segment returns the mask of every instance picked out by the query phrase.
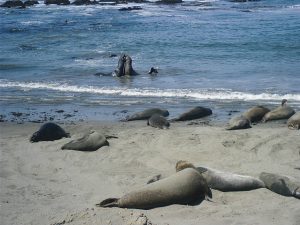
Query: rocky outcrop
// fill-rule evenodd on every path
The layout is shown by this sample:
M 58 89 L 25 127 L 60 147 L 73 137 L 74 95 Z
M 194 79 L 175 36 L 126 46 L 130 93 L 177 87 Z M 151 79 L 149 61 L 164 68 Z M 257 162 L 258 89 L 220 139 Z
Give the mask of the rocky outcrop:
M 27 0 L 29 1 L 25 1 L 24 4 L 26 7 L 31 6 L 38 4 L 39 4 L 39 2 L 35 0 Z
M 43 2 L 47 5 L 51 4 L 62 5 L 69 5 L 70 3 L 70 1 L 68 0 L 46 0 Z
M 93 5 L 98 4 L 98 2 L 89 0 L 76 0 L 71 4 L 74 5 Z
M 0 6 L 0 7 L 11 8 L 16 7 L 25 8 L 25 5 L 22 1 L 18 0 L 10 0 L 5 2 L 1 5 Z

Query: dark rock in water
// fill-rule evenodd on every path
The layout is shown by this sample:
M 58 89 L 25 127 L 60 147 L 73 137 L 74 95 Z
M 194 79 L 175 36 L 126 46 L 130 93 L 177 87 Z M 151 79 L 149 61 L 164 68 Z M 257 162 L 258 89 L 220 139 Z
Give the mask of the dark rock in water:
M 49 5 L 49 4 L 64 5 L 69 5 L 70 3 L 70 1 L 68 0 L 44 0 L 44 4 Z
M 182 3 L 182 0 L 161 0 L 154 3 L 161 4 L 175 4 Z
M 117 57 L 117 54 L 113 54 L 113 53 L 109 55 L 110 58 Z
M 63 113 L 65 111 L 63 110 L 58 110 L 54 112 L 60 113 Z
M 58 125 L 54 123 L 50 122 L 43 124 L 38 131 L 33 134 L 30 139 L 30 142 L 49 141 L 51 141 L 58 140 L 64 137 L 70 137 L 69 133 L 67 133 Z
M 76 0 L 71 4 L 74 5 L 93 5 L 98 3 L 96 1 L 84 0 Z
M 151 67 L 148 73 L 149 74 L 154 74 L 152 73 L 157 74 L 158 72 L 158 70 L 156 68 L 152 67 Z
M 29 1 L 25 1 L 24 4 L 26 6 L 32 6 L 36 4 L 39 4 L 39 2 L 35 0 L 27 0 Z
M 25 5 L 22 1 L 18 0 L 10 0 L 5 2 L 1 5 L 0 6 L 0 7 L 4 7 L 8 8 L 17 7 L 25 8 Z
M 119 11 L 127 11 L 138 10 L 142 10 L 142 7 L 138 6 L 134 6 L 132 7 L 124 7 L 119 9 Z
M 230 2 L 241 2 L 239 3 L 248 2 L 252 2 L 261 1 L 259 0 L 230 0 Z

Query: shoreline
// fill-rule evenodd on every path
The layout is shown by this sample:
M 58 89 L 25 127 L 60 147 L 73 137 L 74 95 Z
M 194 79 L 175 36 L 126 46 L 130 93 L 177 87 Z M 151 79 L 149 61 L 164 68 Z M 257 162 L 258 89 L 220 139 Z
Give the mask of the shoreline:
M 1 221 L 6 224 L 49 224 L 53 225 L 64 224 L 137 224 L 141 220 L 148 220 L 148 224 L 164 225 L 169 224 L 186 224 L 190 225 L 199 224 L 298 224 L 300 220 L 298 199 L 282 196 L 265 189 L 242 192 L 221 192 L 213 189 L 213 202 L 204 201 L 200 205 L 192 206 L 173 205 L 149 210 L 143 210 L 112 208 L 99 208 L 94 205 L 105 199 L 111 197 L 119 197 L 146 184 L 149 179 L 156 175 L 161 174 L 167 176 L 175 173 L 175 165 L 178 160 L 187 160 L 197 166 L 203 165 L 213 168 L 230 172 L 258 177 L 260 172 L 270 172 L 289 175 L 300 179 L 299 169 L 294 169 L 300 165 L 300 154 L 299 131 L 290 130 L 282 123 L 259 124 L 250 129 L 233 131 L 226 131 L 222 126 L 209 126 L 205 124 L 189 125 L 184 122 L 173 123 L 169 130 L 161 130 L 147 126 L 145 121 L 120 122 L 107 122 L 90 121 L 73 124 L 66 124 L 62 126 L 66 131 L 71 133 L 71 138 L 65 138 L 56 141 L 29 143 L 29 136 L 38 129 L 41 124 L 31 123 L 18 124 L 14 123 L 0 123 L 1 133 Z M 60 150 L 60 146 L 92 129 L 118 138 L 109 140 L 111 146 L 105 146 L 94 152 L 83 152 L 64 150 Z

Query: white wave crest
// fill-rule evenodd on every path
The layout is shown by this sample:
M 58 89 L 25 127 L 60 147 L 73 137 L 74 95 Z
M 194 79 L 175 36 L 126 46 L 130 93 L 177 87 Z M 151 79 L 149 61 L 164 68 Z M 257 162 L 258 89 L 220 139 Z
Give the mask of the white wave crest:
M 287 99 L 293 101 L 300 102 L 300 93 L 294 94 L 285 94 L 263 93 L 256 94 L 252 93 L 244 92 L 233 91 L 228 89 L 168 89 L 146 88 L 115 88 L 107 87 L 85 86 L 72 85 L 57 83 L 26 82 L 16 82 L 4 80 L 0 80 L 0 88 L 16 88 L 21 90 L 28 91 L 36 89 L 51 90 L 62 92 L 85 93 L 120 96 L 141 97 L 178 98 L 186 98 L 202 100 L 234 100 L 241 101 L 239 100 L 250 101 L 279 101 L 283 99 Z

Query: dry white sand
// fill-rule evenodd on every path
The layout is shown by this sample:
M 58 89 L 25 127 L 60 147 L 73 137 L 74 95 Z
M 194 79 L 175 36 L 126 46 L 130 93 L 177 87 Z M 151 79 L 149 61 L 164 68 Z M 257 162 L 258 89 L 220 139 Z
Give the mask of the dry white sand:
M 197 165 L 204 165 L 217 169 L 256 177 L 263 171 L 289 175 L 300 180 L 300 170 L 294 168 L 300 167 L 300 132 L 287 129 L 286 125 L 282 123 L 257 125 L 250 129 L 234 131 L 227 131 L 222 127 L 213 127 L 205 125 L 194 125 L 190 126 L 185 123 L 172 123 L 170 130 L 161 130 L 146 126 L 146 121 L 123 123 L 111 123 L 91 122 L 72 125 L 60 125 L 67 131 L 71 132 L 72 138 L 65 138 L 57 141 L 30 143 L 28 137 L 42 125 L 29 123 L 23 124 L 1 123 L 0 188 L 1 205 L 0 220 L 2 225 L 41 224 L 51 225 L 70 224 L 111 224 L 115 225 L 130 224 L 184 225 L 201 224 L 275 224 L 280 225 L 285 224 L 300 225 L 300 200 L 290 197 L 281 196 L 266 189 L 261 189 L 244 192 L 230 192 L 224 193 L 213 189 L 213 202 L 203 201 L 200 205 L 194 206 L 173 205 L 149 210 L 143 210 L 95 207 L 95 204 L 109 197 L 119 197 L 128 192 L 144 185 L 153 176 L 159 174 L 169 175 L 175 173 L 175 165 L 178 160 L 187 160 Z M 82 152 L 66 150 L 59 150 L 61 146 L 91 128 L 105 134 L 118 136 L 118 139 L 109 139 L 110 146 L 106 146 L 94 152 Z

